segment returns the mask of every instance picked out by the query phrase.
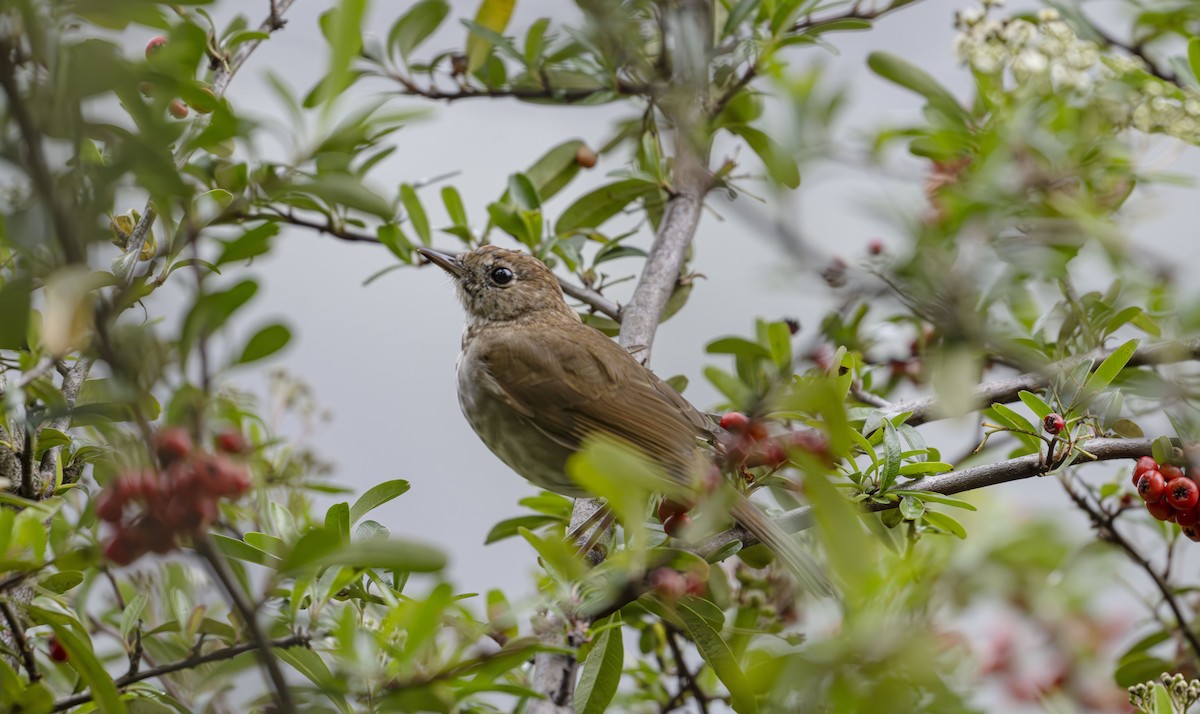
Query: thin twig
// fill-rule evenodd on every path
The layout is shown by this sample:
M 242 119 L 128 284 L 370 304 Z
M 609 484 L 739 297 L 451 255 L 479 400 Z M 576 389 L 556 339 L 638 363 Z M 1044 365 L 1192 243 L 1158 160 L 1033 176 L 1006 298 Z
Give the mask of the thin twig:
M 291 694 L 273 651 L 271 641 L 267 639 L 257 620 L 257 614 L 236 581 L 223 555 L 216 549 L 210 536 L 205 534 L 194 542 L 195 549 L 207 562 L 243 620 L 253 640 L 258 645 L 258 656 L 262 665 L 266 668 L 273 687 L 273 692 L 279 714 L 291 714 L 296 711 Z
M 1061 482 L 1067 494 L 1077 506 L 1088 514 L 1098 534 L 1099 539 L 1116 545 L 1124 551 L 1128 558 L 1148 574 L 1176 618 L 1178 628 L 1182 633 L 1197 659 L 1200 659 L 1200 640 L 1190 625 L 1165 574 L 1160 575 L 1146 558 L 1115 528 L 1115 517 L 1101 511 L 1072 489 L 1064 478 Z
M 41 680 L 41 675 L 33 651 L 17 618 L 9 603 L 5 600 L 0 600 L 0 611 L 3 615 L 23 660 L 31 684 Z
M 231 659 L 241 654 L 259 649 L 259 643 L 242 643 L 202 655 L 189 657 L 185 659 L 123 676 L 115 680 L 116 687 L 122 688 L 135 682 L 158 677 L 187 669 L 192 669 L 209 663 Z M 90 701 L 94 698 L 89 690 L 81 693 L 55 701 L 52 711 L 63 711 Z M 268 641 L 268 645 L 273 648 L 308 647 L 310 640 L 309 635 L 300 634 Z
M 677 642 L 677 631 L 672 626 L 666 626 L 666 639 L 677 665 L 681 687 L 675 698 L 681 698 L 684 692 L 691 691 L 696 702 L 700 709 L 702 714 L 707 714 L 708 710 L 707 704 L 708 696 L 700 687 L 696 681 L 695 676 L 689 670 L 683 654 Z

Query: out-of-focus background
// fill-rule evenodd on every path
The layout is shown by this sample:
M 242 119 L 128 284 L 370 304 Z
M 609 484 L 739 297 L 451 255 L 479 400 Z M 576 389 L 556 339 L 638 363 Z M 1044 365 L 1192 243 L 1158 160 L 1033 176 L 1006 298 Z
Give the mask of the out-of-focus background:
M 394 261 L 382 246 L 351 244 L 287 226 L 275 250 L 250 268 L 264 278 L 259 296 L 240 319 L 244 331 L 269 318 L 287 320 L 296 332 L 290 348 L 270 364 L 236 375 L 235 386 L 263 395 L 268 371 L 277 367 L 303 377 L 330 418 L 310 434 L 311 445 L 335 466 L 335 481 L 359 492 L 383 479 L 404 478 L 412 482 L 412 493 L 381 508 L 374 517 L 397 533 L 439 542 L 452 556 L 451 574 L 460 593 L 503 587 L 514 595 L 532 590 L 536 554 L 519 538 L 484 547 L 485 534 L 498 519 L 518 513 L 517 500 L 536 491 L 487 452 L 460 415 L 455 393 L 454 369 L 462 317 L 448 278 L 434 268 L 396 270 L 364 287 L 364 279 Z M 714 194 L 696 237 L 694 269 L 702 274 L 685 309 L 660 328 L 651 365 L 662 376 L 685 374 L 691 381 L 685 396 L 705 408 L 719 398 L 701 376 L 702 365 L 721 361 L 703 353 L 705 343 L 719 335 L 751 333 L 755 317 L 794 317 L 810 328 L 832 302 L 818 274 L 824 259 L 802 264 L 789 260 L 770 224 L 779 219 L 826 256 L 841 256 L 852 265 L 864 258 L 869 239 L 899 246 L 903 222 L 894 218 L 922 211 L 925 164 L 897 154 L 885 173 L 858 163 L 864 131 L 916 118 L 923 101 L 866 71 L 866 56 L 877 49 L 892 52 L 929 71 L 950 88 L 965 93 L 970 84 L 952 52 L 954 14 L 971 2 L 928 0 L 880 21 L 870 32 L 830 35 L 836 54 L 813 46 L 792 52 L 792 74 L 822 62 L 851 99 L 835 142 L 847 161 L 807 165 L 798 190 L 757 203 L 745 195 L 734 203 Z M 441 105 L 421 99 L 396 99 L 391 106 L 428 111 L 395 136 L 400 149 L 374 173 L 379 184 L 418 181 L 452 172 L 475 227 L 486 222 L 485 205 L 503 193 L 508 175 L 527 166 L 539 152 L 569 138 L 599 146 L 633 109 L 619 105 L 561 108 L 482 98 Z M 327 59 L 317 20 L 330 2 L 301 0 L 289 11 L 287 28 L 264 44 L 228 89 L 231 102 L 274 123 L 285 117 L 265 77 L 271 71 L 302 96 L 325 71 Z M 1155 184 L 1140 187 L 1126 209 L 1128 231 L 1145 249 L 1181 268 L 1200 265 L 1200 242 L 1192 238 L 1200 210 L 1187 185 Z M 1002 500 L 1009 515 L 1033 508 L 1056 508 L 1083 530 L 1085 521 L 1066 507 L 1066 497 L 1050 482 L 1024 481 L 989 490 L 981 519 Z M 1194 176 L 1200 167 L 1196 152 L 1174 141 L 1158 140 L 1139 148 L 1138 163 L 1158 171 Z M 574 6 L 553 0 L 522 0 L 507 32 L 519 35 L 538 17 L 568 22 L 577 16 Z M 551 215 L 620 166 L 624 158 L 613 154 L 548 205 Z M 466 29 L 450 21 L 422 47 L 426 54 L 462 46 Z M 375 3 L 370 27 L 381 36 L 409 3 Z M 930 426 L 931 442 L 952 435 L 968 444 L 977 422 Z M 341 102 L 343 111 L 389 86 L 360 82 Z M 257 13 L 237 2 L 217 5 L 218 22 L 235 12 Z M 454 0 L 451 17 L 470 17 L 476 3 Z M 264 142 L 256 151 L 286 157 L 285 143 Z M 636 270 L 636 261 L 610 263 L 614 274 Z M 778 111 L 780 139 L 786 141 L 786 113 Z M 432 225 L 448 224 L 430 201 Z M 627 295 L 628 282 L 610 293 L 618 301 Z M 644 227 L 637 244 L 647 246 L 652 237 Z

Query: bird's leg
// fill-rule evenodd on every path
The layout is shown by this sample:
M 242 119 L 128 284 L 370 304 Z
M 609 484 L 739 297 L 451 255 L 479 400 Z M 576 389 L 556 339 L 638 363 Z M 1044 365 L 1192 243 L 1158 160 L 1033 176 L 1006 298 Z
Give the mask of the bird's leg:
M 578 548 L 578 552 L 586 558 L 603 538 L 615 519 L 611 511 L 606 505 L 601 504 L 585 517 L 582 521 L 573 524 L 565 538 L 569 542 Z
M 609 536 L 616 519 L 615 514 L 606 507 L 601 509 L 602 515 L 599 522 L 588 535 L 585 541 L 579 545 L 579 552 L 583 557 L 594 565 L 598 565 L 606 556 L 607 549 L 603 543 Z

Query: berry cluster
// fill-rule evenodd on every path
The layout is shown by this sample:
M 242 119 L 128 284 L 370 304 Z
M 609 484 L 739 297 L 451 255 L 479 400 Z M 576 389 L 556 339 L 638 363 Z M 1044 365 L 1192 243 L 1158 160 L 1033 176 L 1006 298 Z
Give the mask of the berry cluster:
M 232 431 L 223 432 L 216 438 L 217 454 L 194 449 L 187 431 L 177 427 L 162 430 L 156 437 L 157 455 L 162 468 L 126 473 L 118 477 L 98 498 L 95 511 L 101 520 L 114 524 L 116 531 L 104 548 L 105 558 L 119 565 L 127 565 L 148 552 L 165 553 L 174 549 L 182 538 L 193 537 L 205 531 L 218 517 L 218 500 L 224 497 L 235 498 L 246 492 L 251 484 L 247 467 L 229 457 L 246 451 L 246 445 L 241 435 Z
M 728 434 L 728 438 L 722 439 L 726 465 L 750 468 L 761 466 L 778 467 L 787 462 L 790 450 L 803 450 L 825 462 L 832 465 L 832 457 L 827 440 L 820 432 L 813 430 L 800 430 L 773 436 L 769 433 L 765 423 L 751 418 L 740 412 L 728 412 L 721 417 L 719 424 Z
M 651 590 L 665 601 L 674 602 L 686 595 L 701 597 L 705 594 L 707 587 L 705 580 L 697 573 L 692 571 L 682 572 L 669 568 L 664 567 L 655 569 L 650 573 L 647 581 Z
M 1186 473 L 1176 465 L 1160 464 L 1147 455 L 1137 459 L 1132 478 L 1134 485 L 1151 515 L 1160 520 L 1174 522 L 1181 526 L 1183 534 L 1193 541 L 1200 541 L 1200 493 L 1197 483 L 1200 478 L 1200 469 L 1192 468 Z
M 209 104 L 194 104 L 190 105 L 178 98 L 174 98 L 167 104 L 167 112 L 176 119 L 183 119 L 187 117 L 191 109 L 200 114 L 209 114 L 213 107 Z M 145 48 L 145 56 L 149 58 L 168 43 L 164 36 L 155 36 L 149 40 Z M 144 96 L 150 97 L 154 92 L 154 85 L 149 82 L 143 82 L 140 86 L 140 90 Z M 201 90 L 211 96 L 211 102 L 216 103 L 216 96 L 211 89 L 206 87 Z

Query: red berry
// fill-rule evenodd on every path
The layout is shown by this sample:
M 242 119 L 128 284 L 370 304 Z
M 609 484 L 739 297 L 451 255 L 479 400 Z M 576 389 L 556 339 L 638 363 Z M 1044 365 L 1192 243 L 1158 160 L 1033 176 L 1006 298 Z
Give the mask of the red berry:
M 723 429 L 734 432 L 743 432 L 750 424 L 750 420 L 746 415 L 740 412 L 728 412 L 721 417 L 719 424 Z
M 1176 478 L 1184 477 L 1185 475 L 1182 469 L 1176 466 L 1169 464 L 1164 464 L 1158 469 L 1163 475 L 1168 482 Z
M 1182 527 L 1193 527 L 1200 523 L 1200 505 L 1187 510 L 1179 511 L 1176 515 L 1175 522 Z
M 1051 413 L 1046 416 L 1043 421 L 1043 427 L 1046 432 L 1052 435 L 1056 435 L 1062 432 L 1065 427 L 1065 422 L 1062 416 L 1056 413 Z
M 752 467 L 765 465 L 774 467 L 782 464 L 787 461 L 787 454 L 783 447 L 776 441 L 768 441 L 759 445 L 746 457 L 745 466 Z
M 765 423 L 758 421 L 752 421 L 747 428 L 747 437 L 754 442 L 760 442 L 766 440 L 769 436 L 769 432 Z
M 115 564 L 121 566 L 127 565 L 133 562 L 145 552 L 141 539 L 128 529 L 119 529 L 104 547 L 104 557 Z
M 232 429 L 227 429 L 219 433 L 216 437 L 215 441 L 217 449 L 224 452 L 232 454 L 241 454 L 247 450 L 247 442 L 241 433 Z
M 1177 477 L 1167 482 L 1164 500 L 1172 507 L 1179 511 L 1185 511 L 1194 507 L 1200 499 L 1200 489 L 1195 482 L 1184 477 Z
M 52 637 L 49 643 L 49 656 L 51 660 L 58 663 L 62 663 L 67 661 L 69 656 L 66 650 L 56 637 Z
M 1149 513 L 1155 518 L 1162 521 L 1173 521 L 1176 515 L 1177 511 L 1164 502 L 1160 501 L 1155 503 L 1147 503 L 1146 507 Z
M 189 108 L 185 103 L 178 99 L 174 99 L 167 105 L 168 113 L 175 118 L 179 119 L 183 119 L 187 117 L 189 113 Z
M 145 48 L 145 54 L 148 58 L 167 43 L 167 39 L 162 36 L 155 36 L 149 40 Z
M 662 523 L 665 532 L 670 536 L 677 537 L 691 525 L 692 521 L 690 517 L 687 513 L 682 513 L 671 516 Z
M 191 440 L 186 430 L 180 427 L 169 427 L 159 432 L 156 440 L 157 454 L 163 465 L 167 465 L 186 456 L 190 453 L 192 446 Z
M 1151 470 L 1142 474 L 1137 483 L 1137 489 L 1139 494 L 1146 503 L 1157 503 L 1162 499 L 1166 486 L 1166 481 L 1161 473 L 1157 471 Z
M 686 585 L 686 592 L 691 595 L 701 597 L 707 592 L 707 582 L 697 573 L 690 571 L 684 574 L 684 578 Z
M 868 244 L 868 251 L 871 255 L 876 256 L 880 255 L 884 252 L 885 248 L 883 241 L 877 238 L 871 240 Z
M 1158 463 L 1151 457 L 1147 456 L 1143 456 L 1138 459 L 1133 470 L 1132 482 L 1136 486 L 1139 477 L 1145 472 L 1151 470 L 1158 470 Z
M 595 166 L 598 158 L 595 152 L 585 145 L 580 145 L 576 154 L 576 163 L 583 168 L 589 169 Z
M 659 503 L 657 514 L 660 521 L 665 523 L 671 517 L 686 513 L 690 510 L 690 506 L 665 498 Z
M 1200 542 L 1200 529 L 1193 525 L 1184 527 L 1181 529 L 1183 534 L 1188 538 L 1194 542 Z
M 687 584 L 683 575 L 671 568 L 658 568 L 650 573 L 648 580 L 651 590 L 665 600 L 673 602 L 681 598 L 687 591 Z
M 124 501 L 115 490 L 106 490 L 98 499 L 96 503 L 96 513 L 97 517 L 106 522 L 115 523 L 121 519 L 124 507 Z

